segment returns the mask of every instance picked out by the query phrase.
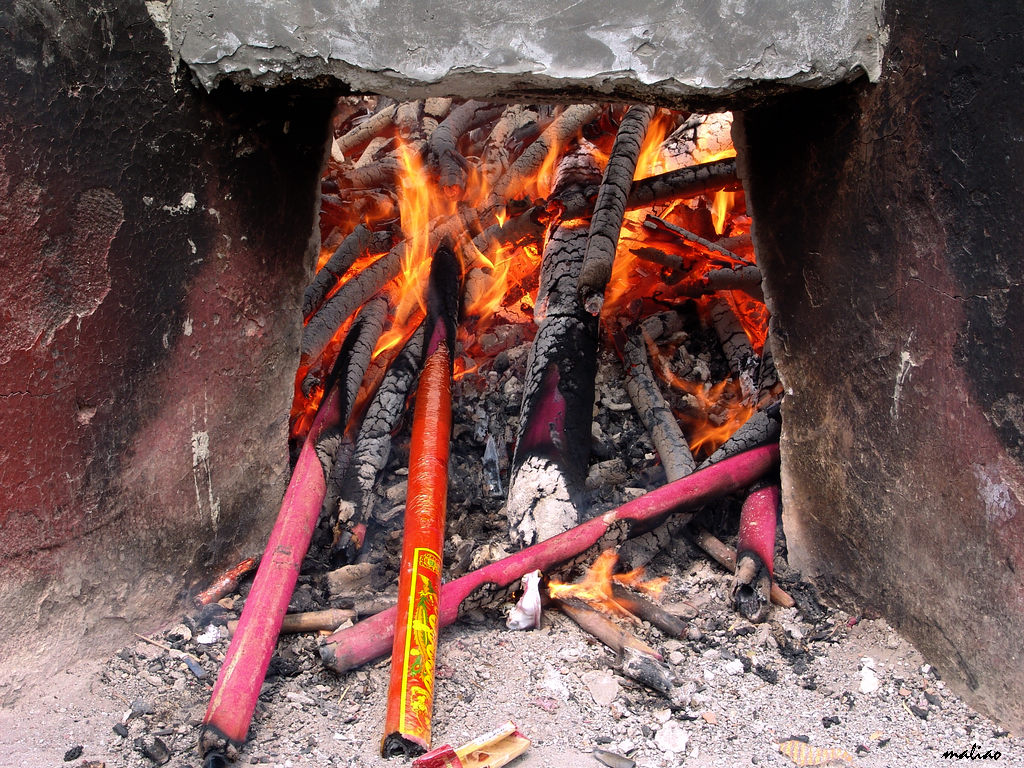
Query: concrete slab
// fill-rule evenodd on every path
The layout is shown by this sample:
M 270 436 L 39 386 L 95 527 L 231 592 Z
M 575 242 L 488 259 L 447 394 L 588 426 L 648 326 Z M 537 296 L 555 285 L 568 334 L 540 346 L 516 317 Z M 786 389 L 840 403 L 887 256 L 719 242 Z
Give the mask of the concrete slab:
M 873 80 L 878 77 L 884 32 L 880 23 L 880 0 L 634 0 L 621 4 L 600 0 L 339 0 L 300 0 L 288 3 L 260 3 L 249 0 L 170 0 L 169 42 L 208 90 L 227 78 L 244 85 L 272 86 L 288 79 L 336 78 L 356 91 L 382 93 L 400 98 L 446 95 L 482 98 L 522 98 L 556 90 L 575 98 L 622 98 L 681 103 L 692 97 L 736 99 L 779 86 L 824 87 L 866 74 Z

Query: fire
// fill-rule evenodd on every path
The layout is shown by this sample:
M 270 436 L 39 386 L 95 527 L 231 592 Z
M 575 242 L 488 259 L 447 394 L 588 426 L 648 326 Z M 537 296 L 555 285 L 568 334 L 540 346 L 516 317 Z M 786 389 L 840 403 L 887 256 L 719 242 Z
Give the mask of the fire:
M 611 615 L 627 618 L 631 618 L 632 614 L 621 606 L 615 599 L 613 593 L 613 584 L 617 583 L 653 597 L 659 597 L 668 581 L 667 576 L 644 581 L 644 568 L 638 568 L 623 574 L 614 573 L 618 560 L 618 555 L 612 550 L 605 550 L 595 561 L 581 581 L 573 584 L 559 582 L 552 580 L 548 585 L 549 594 L 552 598 L 561 599 L 576 598 Z
M 405 246 L 399 275 L 383 289 L 392 303 L 390 321 L 375 347 L 371 367 L 358 396 L 358 408 L 368 402 L 387 363 L 397 355 L 424 316 L 426 283 L 439 227 L 461 212 L 476 211 L 484 228 L 495 221 L 483 221 L 482 212 L 492 209 L 490 181 L 474 161 L 469 163 L 465 189 L 458 201 L 441 190 L 416 145 L 407 145 L 396 139 L 400 171 L 393 191 L 345 189 L 348 167 L 329 171 L 336 178 L 338 191 L 328 195 L 332 202 L 322 218 L 323 229 L 348 233 L 361 221 L 373 230 L 401 228 L 392 240 Z M 488 247 L 484 253 L 471 243 L 471 233 L 458 231 L 457 250 L 464 260 L 464 303 L 459 335 L 467 358 L 456 358 L 457 377 L 472 375 L 486 364 L 487 356 L 477 341 L 491 326 L 501 323 L 523 323 L 525 330 L 515 338 L 528 340 L 536 330 L 530 317 L 534 307 L 544 239 Z M 632 251 L 647 238 L 642 225 L 648 210 L 628 211 L 602 310 L 602 324 L 614 333 L 626 322 L 641 317 L 658 304 L 658 294 L 664 291 L 661 267 L 638 258 Z M 681 415 L 694 450 L 711 451 L 745 421 L 753 409 L 737 395 L 739 385 L 728 380 L 714 385 L 670 380 L 656 346 L 649 344 L 652 361 L 662 378 L 692 396 L 698 406 Z M 660 206 L 657 215 L 682 227 L 711 218 L 715 234 L 733 236 L 750 232 L 742 192 L 721 192 L 698 200 L 676 201 Z M 350 323 L 344 323 L 320 359 L 297 373 L 292 436 L 304 436 L 322 396 L 322 384 Z M 551 194 L 558 163 L 570 147 L 551 145 L 539 170 L 505 195 L 495 215 L 500 226 L 522 214 L 523 206 L 542 204 Z M 666 149 L 685 114 L 658 108 L 651 120 L 633 178 L 640 179 L 674 169 L 681 161 Z M 691 161 L 701 163 L 736 155 L 729 136 L 730 114 L 710 117 L 698 126 Z M 767 332 L 767 309 L 741 292 L 719 293 L 729 301 L 756 352 L 760 352 Z M 333 289 L 330 296 L 383 255 L 376 253 L 360 257 Z M 688 280 L 722 265 L 721 257 L 699 256 Z M 589 226 L 589 219 L 562 222 L 550 206 L 545 214 L 549 231 L 556 226 Z M 603 167 L 613 136 L 598 137 L 594 151 Z M 325 247 L 319 255 L 318 270 L 327 262 L 331 249 Z M 716 239 L 705 222 L 698 234 Z

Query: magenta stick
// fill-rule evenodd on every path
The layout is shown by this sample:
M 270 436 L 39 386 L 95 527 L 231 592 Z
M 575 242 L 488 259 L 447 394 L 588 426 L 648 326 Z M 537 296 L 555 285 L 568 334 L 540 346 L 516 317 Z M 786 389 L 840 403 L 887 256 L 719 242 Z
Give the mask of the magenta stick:
M 207 766 L 223 765 L 225 757 L 234 761 L 245 739 L 298 575 L 318 519 L 326 488 L 323 469 L 315 450 L 316 440 L 324 429 L 337 423 L 340 419 L 339 390 L 333 386 L 318 411 L 303 445 L 273 529 L 211 696 L 200 735 L 200 750 Z
M 615 546 L 628 537 L 630 528 L 638 524 L 650 527 L 671 514 L 694 508 L 721 496 L 748 487 L 779 462 L 779 444 L 771 444 L 748 451 L 677 480 L 567 531 L 442 585 L 438 621 L 440 628 L 452 624 L 463 609 L 494 604 L 516 585 L 524 574 L 536 569 L 547 572 L 569 561 L 590 555 L 591 550 Z M 392 647 L 396 608 L 392 607 L 355 625 L 332 634 L 321 648 L 321 656 L 326 666 L 338 672 L 347 671 L 387 654 Z
M 767 569 L 769 576 L 773 576 L 774 566 L 774 554 L 776 535 L 776 523 L 780 499 L 780 488 L 776 485 L 770 485 L 751 492 L 744 503 L 741 512 L 737 546 L 737 561 L 743 560 L 744 555 L 752 553 L 757 556 Z

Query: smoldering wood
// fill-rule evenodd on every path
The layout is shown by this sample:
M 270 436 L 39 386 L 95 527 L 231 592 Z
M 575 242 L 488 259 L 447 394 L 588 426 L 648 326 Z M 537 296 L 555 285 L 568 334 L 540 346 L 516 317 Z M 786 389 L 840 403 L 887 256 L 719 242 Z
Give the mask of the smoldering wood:
M 581 628 L 617 654 L 621 654 L 627 647 L 647 656 L 659 660 L 663 658 L 658 651 L 629 632 L 619 627 L 615 622 L 577 598 L 569 597 L 565 598 L 553 598 L 551 603 L 568 616 Z
M 303 365 L 320 357 L 336 331 L 358 308 L 399 274 L 408 244 L 403 240 L 379 259 L 361 270 L 342 286 L 307 322 L 300 345 L 300 360 Z M 456 243 L 467 235 L 478 234 L 485 224 L 477 215 L 476 210 L 461 205 L 455 215 L 438 219 L 432 224 L 428 238 L 427 249 L 432 251 L 445 241 Z
M 590 225 L 585 255 L 578 282 L 580 297 L 587 311 L 594 315 L 598 315 L 603 304 L 604 291 L 611 274 L 627 200 L 642 145 L 655 107 L 635 105 L 628 110 L 619 127 L 601 182 Z
M 321 195 L 321 221 L 348 228 L 352 220 L 372 220 L 380 222 L 385 220 L 398 218 L 398 204 L 393 189 L 389 187 L 385 189 L 368 189 L 355 192 L 348 190 L 339 195 Z
M 656 627 L 668 637 L 680 637 L 686 631 L 686 624 L 678 617 L 668 612 L 644 594 L 625 585 L 613 579 L 612 586 L 612 595 L 615 602 L 628 612 Z
M 353 526 L 366 523 L 376 501 L 376 483 L 388 460 L 393 436 L 405 411 L 409 393 L 419 371 L 424 341 L 424 329 L 422 323 L 411 336 L 399 354 L 388 368 L 363 418 L 355 444 L 355 449 L 342 485 L 341 496 L 337 510 L 336 549 L 350 550 L 350 536 L 345 535 Z M 351 559 L 354 552 L 349 551 L 347 559 Z
M 240 579 L 255 569 L 258 566 L 260 559 L 257 555 L 245 559 L 218 575 L 206 588 L 194 596 L 193 603 L 196 607 L 203 607 L 218 601 L 237 588 Z
M 683 244 L 711 256 L 725 258 L 727 264 L 742 266 L 753 266 L 747 260 L 735 253 L 697 234 L 670 223 L 659 217 L 652 215 L 648 215 L 644 223 L 644 227 L 651 236 L 659 238 L 663 241 L 671 242 L 673 238 L 677 238 Z
M 781 502 L 781 493 L 778 485 L 771 483 L 758 483 L 748 494 L 742 507 L 737 540 L 736 569 L 730 593 L 734 605 L 739 612 L 749 620 L 756 623 L 766 619 L 770 607 L 770 591 L 774 570 L 774 558 L 778 515 Z
M 752 298 L 763 302 L 762 277 L 759 268 L 755 266 L 739 266 L 735 268 L 724 268 L 712 270 L 698 277 L 690 279 L 684 279 L 674 285 L 672 295 L 679 296 L 698 297 L 722 291 L 737 290 L 742 291 Z
M 506 600 L 527 572 L 538 569 L 550 575 L 562 574 L 578 564 L 591 562 L 601 551 L 621 545 L 639 528 L 646 530 L 656 527 L 672 514 L 685 520 L 692 517 L 691 511 L 713 499 L 749 485 L 778 463 L 778 444 L 759 448 L 652 491 L 617 508 L 585 522 L 571 530 L 466 574 L 442 585 L 438 623 L 442 627 L 450 625 L 464 612 L 492 607 Z M 392 607 L 350 628 L 334 633 L 321 647 L 321 657 L 326 665 L 337 672 L 345 672 L 386 654 L 392 647 L 396 608 Z
M 342 276 L 360 256 L 387 251 L 392 247 L 392 234 L 388 231 L 373 232 L 361 222 L 352 231 L 337 247 L 330 258 L 316 274 L 304 293 L 303 300 L 303 317 L 310 317 L 319 307 L 326 296 Z
M 773 347 L 770 334 L 765 340 L 762 350 L 760 366 L 757 374 L 758 398 L 758 403 L 768 403 L 776 401 L 782 396 L 783 386 L 774 362 Z
M 385 149 L 391 144 L 392 140 L 390 137 L 378 136 L 372 139 L 366 146 L 354 164 L 354 168 L 361 168 L 377 160 L 379 155 L 383 154 Z
M 733 149 L 731 136 L 732 116 L 728 111 L 708 114 L 692 114 L 677 127 L 662 143 L 663 153 L 676 162 L 690 167 L 701 158 L 718 154 Z
M 461 199 L 465 192 L 467 177 L 468 162 L 458 148 L 459 139 L 469 131 L 499 117 L 504 107 L 473 100 L 469 100 L 452 110 L 433 132 L 427 143 L 428 164 L 432 172 L 437 174 L 439 185 L 446 196 L 453 199 Z
M 757 395 L 756 377 L 760 364 L 760 358 L 754 351 L 745 330 L 734 312 L 730 302 L 724 299 L 718 298 L 712 300 L 709 309 L 709 318 L 722 346 L 723 353 L 731 371 L 737 375 L 744 398 L 752 401 Z
M 388 155 L 369 164 L 344 170 L 341 175 L 344 181 L 349 188 L 356 190 L 364 190 L 390 187 L 395 184 L 403 167 L 401 159 L 392 155 Z
M 779 402 L 775 402 L 764 407 L 757 411 L 718 448 L 699 465 L 701 469 L 711 466 L 716 463 L 761 445 L 777 441 L 781 432 L 781 410 Z
M 340 478 L 335 477 L 337 473 L 334 468 L 339 448 L 343 441 L 361 383 L 371 359 L 374 347 L 382 332 L 389 308 L 389 300 L 385 297 L 379 296 L 368 301 L 362 308 L 345 337 L 332 370 L 324 385 L 324 391 L 328 392 L 336 385 L 338 390 L 340 418 L 335 426 L 325 429 L 318 437 L 315 444 L 316 452 L 325 471 L 326 489 L 324 503 L 329 514 L 338 497 Z
M 521 413 L 506 506 L 512 540 L 517 546 L 525 546 L 565 531 L 578 523 L 590 444 L 598 339 L 598 322 L 580 306 L 576 288 L 588 233 L 584 225 L 558 225 L 551 234 L 544 250 L 535 313 L 539 327 L 528 358 Z M 585 182 L 596 170 L 592 155 L 583 149 L 567 156 L 560 165 L 555 193 Z
M 448 113 L 454 101 L 451 97 L 432 97 L 426 99 L 423 104 L 421 123 L 423 136 L 428 139 L 433 132 Z
M 685 437 L 674 414 L 662 393 L 654 376 L 647 353 L 648 344 L 661 337 L 682 329 L 682 319 L 677 312 L 663 312 L 651 316 L 627 329 L 623 352 L 624 365 L 626 375 L 625 386 L 633 406 L 652 441 L 664 468 L 668 480 L 672 481 L 690 474 L 696 466 Z
M 421 130 L 421 116 L 423 112 L 424 102 L 421 100 L 405 102 L 398 106 L 394 120 L 398 136 L 405 142 L 417 137 Z
M 398 104 L 392 104 L 376 112 L 368 117 L 359 124 L 341 136 L 334 139 L 332 146 L 332 154 L 337 153 L 344 156 L 367 143 L 376 136 L 392 126 L 398 109 Z

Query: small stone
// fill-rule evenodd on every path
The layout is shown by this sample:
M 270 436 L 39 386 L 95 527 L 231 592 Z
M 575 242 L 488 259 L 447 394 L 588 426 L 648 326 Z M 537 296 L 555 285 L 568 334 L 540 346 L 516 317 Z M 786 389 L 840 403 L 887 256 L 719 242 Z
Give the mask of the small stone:
M 129 734 L 128 728 L 122 723 L 116 723 L 113 727 L 114 733 L 123 738 L 128 736 Z
M 915 704 L 910 704 L 909 709 L 918 717 L 924 720 L 927 720 L 929 715 L 929 710 L 925 707 L 920 707 Z
M 601 706 L 609 706 L 619 693 L 619 685 L 615 677 L 606 670 L 592 670 L 582 674 L 582 680 L 587 687 L 596 703 Z
M 692 625 L 687 628 L 686 635 L 688 640 L 693 641 L 698 641 L 702 639 L 703 635 L 700 629 Z
M 727 674 L 735 676 L 738 675 L 742 675 L 744 671 L 744 667 L 742 661 L 738 659 L 733 659 L 725 664 L 724 670 Z
M 163 765 L 170 761 L 171 753 L 164 742 L 158 737 L 136 738 L 134 745 L 138 751 L 158 765 Z
M 679 651 L 675 650 L 670 652 L 668 658 L 669 662 L 674 665 L 678 665 L 682 664 L 685 659 L 685 655 Z
M 672 715 L 671 710 L 667 708 L 663 708 L 653 712 L 653 716 L 656 722 L 660 724 L 666 723 L 670 720 Z
M 863 694 L 869 694 L 877 691 L 880 685 L 879 680 L 873 669 L 865 665 L 861 670 L 861 678 L 859 690 Z
M 131 714 L 137 716 L 154 714 L 155 710 L 152 704 L 144 699 L 138 698 L 131 702 Z
M 674 720 L 670 720 L 660 728 L 654 738 L 656 745 L 662 752 L 679 753 L 684 751 L 689 740 L 689 736 L 682 724 Z
M 84 750 L 83 745 L 75 745 L 66 751 L 63 758 L 64 762 L 69 762 L 78 759 L 82 754 Z

